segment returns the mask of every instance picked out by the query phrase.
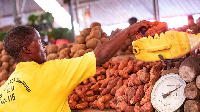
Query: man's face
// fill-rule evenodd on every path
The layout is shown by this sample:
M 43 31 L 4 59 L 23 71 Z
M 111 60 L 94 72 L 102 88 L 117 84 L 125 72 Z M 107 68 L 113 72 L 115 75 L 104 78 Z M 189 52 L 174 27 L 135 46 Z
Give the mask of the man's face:
M 40 36 L 37 30 L 35 30 L 35 35 L 31 44 L 30 43 L 30 47 L 31 55 L 30 55 L 32 60 L 40 64 L 44 63 L 46 60 L 46 56 L 45 47 L 43 43 L 42 44 Z

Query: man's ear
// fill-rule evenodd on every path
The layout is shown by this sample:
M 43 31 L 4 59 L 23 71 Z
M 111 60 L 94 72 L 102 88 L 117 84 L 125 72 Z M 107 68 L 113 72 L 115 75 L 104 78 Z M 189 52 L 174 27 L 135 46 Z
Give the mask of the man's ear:
M 30 49 L 26 46 L 23 46 L 23 49 L 22 49 L 24 53 L 28 54 L 32 54 L 31 53 Z

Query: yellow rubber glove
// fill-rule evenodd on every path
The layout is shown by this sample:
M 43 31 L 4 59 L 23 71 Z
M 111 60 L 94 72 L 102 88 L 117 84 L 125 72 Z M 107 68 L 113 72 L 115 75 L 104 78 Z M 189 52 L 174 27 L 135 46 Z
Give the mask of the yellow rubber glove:
M 164 33 L 166 34 L 161 33 L 159 37 L 157 33 L 154 37 L 154 38 L 150 36 L 147 38 L 148 37 L 144 37 L 135 41 L 132 43 L 133 47 L 133 52 L 135 55 L 136 59 L 142 60 L 145 61 L 158 61 L 161 59 L 157 56 L 160 54 L 165 58 L 163 59 L 173 59 L 181 57 L 188 53 L 192 50 L 196 48 L 200 43 L 200 34 L 194 35 L 196 34 L 188 34 L 185 32 L 172 31 L 168 31 Z

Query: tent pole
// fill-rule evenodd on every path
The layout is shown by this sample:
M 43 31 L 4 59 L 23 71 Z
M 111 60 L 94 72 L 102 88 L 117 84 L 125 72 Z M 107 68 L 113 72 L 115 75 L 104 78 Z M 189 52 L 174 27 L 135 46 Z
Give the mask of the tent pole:
M 156 21 L 160 21 L 159 8 L 158 0 L 153 0 L 154 14 L 154 18 Z
M 73 22 L 74 21 L 73 10 L 73 0 L 69 0 L 69 3 L 68 1 L 69 8 L 71 19 L 72 30 L 71 34 L 72 38 L 71 42 L 74 42 L 75 41 L 74 37 L 75 39 L 75 34 Z

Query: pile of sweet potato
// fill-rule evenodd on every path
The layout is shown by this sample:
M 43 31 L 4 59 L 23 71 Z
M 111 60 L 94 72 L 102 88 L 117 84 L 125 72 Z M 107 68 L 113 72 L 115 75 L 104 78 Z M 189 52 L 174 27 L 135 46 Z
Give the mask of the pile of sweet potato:
M 75 36 L 75 42 L 71 48 L 70 58 L 71 57 L 79 57 L 86 53 L 91 51 L 95 49 L 98 46 L 109 40 L 109 38 L 105 32 L 104 33 L 101 27 L 101 24 L 97 22 L 95 22 L 90 25 L 90 28 L 86 28 L 81 31 L 80 30 L 80 35 Z
M 4 50 L 3 49 L 3 42 L 0 42 L 0 53 L 1 51 L 0 56 L 0 87 L 2 86 L 9 77 L 11 74 L 15 69 L 16 65 L 13 58 L 11 58 L 11 56 L 7 54 L 8 53 Z
M 90 25 L 90 28 L 86 28 L 81 31 L 80 30 L 80 35 L 75 36 L 75 42 L 70 44 L 66 44 L 62 43 L 61 45 L 57 46 L 53 44 L 49 45 L 46 47 L 47 55 L 47 60 L 50 60 L 67 58 L 67 59 L 72 58 L 79 57 L 83 55 L 88 52 L 92 51 L 98 46 L 108 41 L 109 39 L 109 38 L 105 32 L 101 29 L 101 24 L 97 22 L 95 22 Z
M 85 80 L 75 88 L 68 98 L 70 109 L 78 109 L 93 108 L 102 110 L 112 108 L 117 110 L 118 112 L 123 111 L 127 112 L 140 111 L 154 111 L 150 101 L 150 96 L 154 83 L 158 80 L 165 65 L 165 64 L 161 62 L 147 63 L 140 61 L 128 57 L 123 60 L 111 60 L 107 62 L 101 66 L 98 66 L 96 72 L 95 76 L 89 78 Z

